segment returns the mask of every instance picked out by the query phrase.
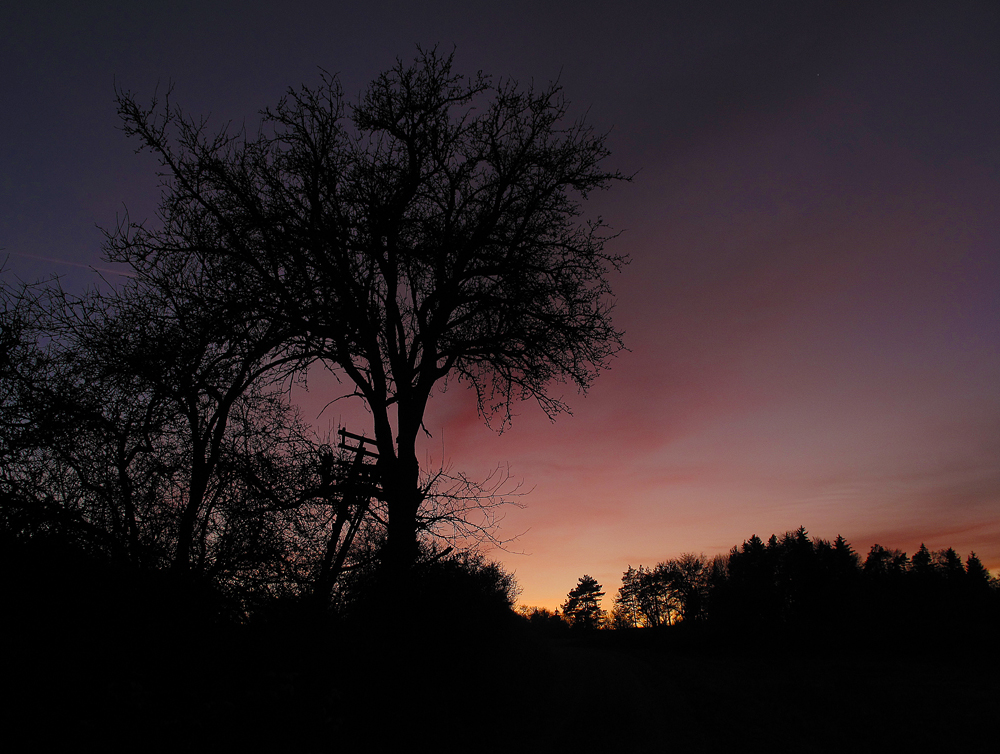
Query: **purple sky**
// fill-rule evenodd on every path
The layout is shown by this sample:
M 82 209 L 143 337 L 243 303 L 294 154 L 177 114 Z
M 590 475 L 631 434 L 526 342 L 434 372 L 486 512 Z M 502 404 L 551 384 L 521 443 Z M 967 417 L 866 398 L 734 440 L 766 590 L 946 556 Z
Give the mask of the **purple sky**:
M 503 523 L 505 536 L 526 532 L 514 547 L 531 555 L 491 553 L 517 571 L 525 603 L 555 607 L 584 572 L 594 575 L 612 596 L 623 570 L 692 551 L 715 555 L 750 537 L 805 526 L 814 537 L 844 536 L 864 555 L 874 542 L 912 552 L 921 544 L 977 552 L 989 568 L 1000 569 L 1000 93 L 1000 6 L 992 2 L 808 3 L 437 3 L 421 16 L 411 3 L 217 3 L 60 3 L 0 10 L 0 237 L 8 280 L 63 274 L 71 287 L 93 282 L 89 266 L 101 267 L 99 225 L 111 226 L 125 203 L 134 218 L 152 215 L 158 195 L 152 160 L 136 156 L 116 126 L 114 83 L 147 97 L 173 80 L 176 100 L 192 113 L 212 114 L 212 123 L 248 119 L 294 84 L 318 81 L 317 66 L 339 73 L 349 95 L 420 43 L 457 46 L 457 68 L 543 83 L 559 76 L 572 103 L 602 130 L 610 128 L 611 166 L 638 174 L 634 182 L 593 199 L 593 209 L 625 233 L 617 243 L 634 261 L 615 281 L 618 320 L 630 348 L 585 398 L 568 394 L 575 413 L 551 425 L 534 406 L 523 406 L 512 428 L 499 437 L 477 422 L 471 396 L 456 390 L 434 399 L 428 418 L 430 462 L 444 458 L 475 477 L 505 463 L 531 492 Z M 360 431 L 363 414 L 327 412 L 320 425 L 346 418 Z M 315 388 L 302 402 L 314 412 L 333 395 Z

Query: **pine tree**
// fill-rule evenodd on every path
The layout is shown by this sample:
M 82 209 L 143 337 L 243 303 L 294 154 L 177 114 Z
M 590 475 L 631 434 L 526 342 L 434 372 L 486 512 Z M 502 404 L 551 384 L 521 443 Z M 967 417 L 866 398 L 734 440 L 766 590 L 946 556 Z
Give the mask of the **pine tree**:
M 979 588 L 988 586 L 990 577 L 989 572 L 983 565 L 975 552 L 971 552 L 966 562 L 966 573 L 969 584 L 975 588 Z
M 601 585 L 592 577 L 587 574 L 580 578 L 577 586 L 569 592 L 567 600 L 562 607 L 563 616 L 576 628 L 591 629 L 599 627 L 602 623 L 605 614 L 600 605 L 600 600 L 604 595 Z
M 925 576 L 933 571 L 932 555 L 924 543 L 921 543 L 920 547 L 913 557 L 911 563 L 914 572 L 922 576 Z
M 860 559 L 851 546 L 841 535 L 838 535 L 834 541 L 832 549 L 835 557 L 836 568 L 839 576 L 850 576 L 856 574 L 860 569 Z
M 951 547 L 934 553 L 934 559 L 939 570 L 949 581 L 958 582 L 962 581 L 966 575 L 964 567 L 959 554 Z

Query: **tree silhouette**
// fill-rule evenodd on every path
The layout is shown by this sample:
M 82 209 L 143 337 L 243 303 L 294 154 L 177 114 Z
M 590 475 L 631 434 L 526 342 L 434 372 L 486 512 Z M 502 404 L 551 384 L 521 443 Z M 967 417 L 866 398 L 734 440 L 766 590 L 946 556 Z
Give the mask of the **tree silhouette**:
M 562 607 L 563 616 L 576 628 L 587 629 L 597 628 L 602 624 L 604 613 L 600 606 L 600 600 L 605 594 L 595 579 L 588 575 L 584 575 L 579 580 L 578 584 L 568 593 L 567 600 Z
M 931 574 L 933 570 L 933 564 L 932 555 L 924 543 L 921 543 L 920 547 L 914 555 L 911 561 L 911 566 L 913 571 L 918 577 L 925 578 Z
M 617 628 L 636 628 L 642 624 L 642 617 L 639 598 L 640 588 L 639 571 L 630 566 L 622 577 L 622 583 L 615 598 L 611 616 L 612 625 Z
M 958 583 L 964 580 L 966 573 L 961 558 L 955 550 L 951 547 L 935 552 L 933 555 L 935 566 L 944 577 L 952 582 Z
M 897 579 L 909 570 L 910 566 L 909 559 L 905 552 L 895 549 L 888 549 L 878 544 L 874 544 L 871 548 L 862 567 L 865 575 L 871 578 L 880 579 L 893 578 Z
M 710 565 L 705 556 L 692 553 L 684 553 L 678 558 L 668 560 L 665 564 L 677 596 L 680 618 L 684 620 L 699 620 L 705 617 L 709 587 Z
M 922 629 L 932 625 L 955 631 L 977 622 L 985 624 L 1000 615 L 1000 590 L 975 553 L 971 553 L 964 564 L 954 548 L 931 552 L 922 544 L 911 560 L 904 551 L 873 544 L 863 565 L 851 545 L 839 534 L 833 542 L 820 538 L 811 541 L 804 526 L 780 536 L 771 535 L 766 543 L 756 535 L 710 561 L 690 553 L 659 563 L 655 568 L 631 567 L 624 573 L 611 618 L 612 628 L 653 627 L 697 620 L 712 626 L 794 633 L 848 637 L 917 637 Z
M 324 605 L 359 531 L 368 536 L 372 523 L 362 504 L 348 499 L 337 485 L 335 457 L 298 418 L 285 393 L 273 384 L 282 376 L 283 358 L 274 345 L 281 342 L 266 323 L 246 329 L 197 298 L 195 279 L 163 275 L 137 276 L 118 288 L 73 298 L 52 284 L 2 290 L 4 320 L 18 327 L 0 371 L 0 450 L 5 458 L 0 473 L 3 527 L 21 539 L 42 531 L 128 570 L 170 568 L 180 580 L 200 579 L 246 600 L 252 595 L 315 592 Z
M 967 582 L 975 589 L 982 589 L 988 586 L 990 578 L 988 570 L 985 568 L 975 552 L 971 552 L 966 561 L 966 566 Z
M 832 568 L 839 576 L 849 578 L 858 572 L 860 568 L 860 559 L 849 543 L 845 540 L 843 536 L 838 535 L 834 541 L 832 548 Z
M 665 562 L 650 569 L 641 566 L 638 570 L 638 602 L 644 625 L 651 626 L 669 625 L 673 623 L 681 608 L 679 591 L 673 573 Z
M 686 553 L 677 558 L 660 563 L 651 569 L 641 566 L 637 569 L 630 567 L 623 575 L 612 613 L 612 621 L 615 626 L 629 627 L 671 625 L 678 620 L 697 620 L 705 617 L 712 566 L 704 557 L 693 553 Z
M 416 557 L 419 512 L 427 497 L 415 450 L 428 399 L 451 379 L 474 387 L 481 415 L 506 427 L 514 400 L 533 399 L 552 417 L 567 408 L 549 389 L 553 381 L 567 381 L 583 391 L 622 347 L 621 333 L 612 326 L 608 274 L 627 260 L 603 249 L 610 235 L 600 219 L 580 222 L 583 199 L 625 177 L 600 167 L 608 153 L 604 139 L 582 121 L 565 123 L 568 107 L 557 85 L 538 90 L 478 75 L 466 80 L 452 71 L 452 58 L 431 49 L 377 77 L 357 104 L 346 106 L 337 79 L 324 75 L 319 87 L 300 87 L 264 113 L 264 129 L 256 136 L 207 132 L 204 121 L 187 118 L 168 101 L 145 108 L 124 91 L 118 101 L 126 132 L 159 157 L 165 175 L 160 227 L 124 224 L 111 240 L 111 257 L 143 269 L 174 264 L 195 266 L 248 322 L 273 322 L 289 334 L 285 344 L 306 365 L 318 359 L 336 372 L 371 411 L 388 522 L 387 561 L 398 577 Z

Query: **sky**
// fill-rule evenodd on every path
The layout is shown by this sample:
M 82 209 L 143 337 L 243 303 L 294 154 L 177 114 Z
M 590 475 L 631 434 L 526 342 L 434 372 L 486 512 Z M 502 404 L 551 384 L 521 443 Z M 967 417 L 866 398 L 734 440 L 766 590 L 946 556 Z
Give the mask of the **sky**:
M 477 418 L 473 395 L 456 387 L 430 402 L 424 459 L 483 479 L 500 464 L 521 486 L 523 508 L 509 507 L 499 536 L 517 540 L 488 554 L 516 573 L 524 604 L 556 608 L 584 573 L 596 577 L 611 599 L 627 566 L 649 565 L 685 553 L 723 554 L 746 539 L 805 526 L 812 537 L 845 537 L 863 557 L 874 543 L 911 552 L 921 545 L 976 553 L 995 574 L 1000 568 L 1000 48 L 1000 6 L 995 2 L 504 2 L 284 2 L 128 2 L 5 4 L 0 16 L 0 259 L 8 282 L 61 275 L 69 288 L 93 284 L 102 270 L 101 234 L 127 209 L 133 219 L 154 216 L 158 194 L 155 163 L 121 134 L 114 102 L 116 86 L 147 99 L 173 82 L 175 99 L 187 112 L 209 115 L 213 125 L 249 120 L 293 86 L 318 83 L 320 68 L 338 74 L 350 98 L 398 57 L 410 61 L 418 44 L 456 50 L 456 70 L 543 84 L 558 79 L 577 114 L 608 133 L 609 166 L 636 177 L 590 200 L 587 209 L 623 232 L 613 246 L 633 260 L 614 280 L 616 319 L 629 348 L 583 397 L 567 386 L 552 386 L 573 408 L 552 424 L 535 405 L 520 405 L 513 425 L 499 436 Z M 337 387 L 318 379 L 299 400 L 321 428 L 341 421 L 362 432 L 366 414 L 342 403 L 317 416 Z

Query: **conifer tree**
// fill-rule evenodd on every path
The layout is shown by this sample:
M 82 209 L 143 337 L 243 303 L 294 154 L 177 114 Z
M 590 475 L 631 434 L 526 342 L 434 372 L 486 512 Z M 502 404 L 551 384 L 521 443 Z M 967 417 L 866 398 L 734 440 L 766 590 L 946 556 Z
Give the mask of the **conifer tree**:
M 989 582 L 989 573 L 978 557 L 975 552 L 972 552 L 967 559 L 966 564 L 966 574 L 968 582 L 975 588 L 988 586 Z
M 587 574 L 579 579 L 578 585 L 569 592 L 567 600 L 562 607 L 563 616 L 576 628 L 589 629 L 597 628 L 602 624 L 605 614 L 600 605 L 600 600 L 604 595 L 601 585 L 592 577 Z

